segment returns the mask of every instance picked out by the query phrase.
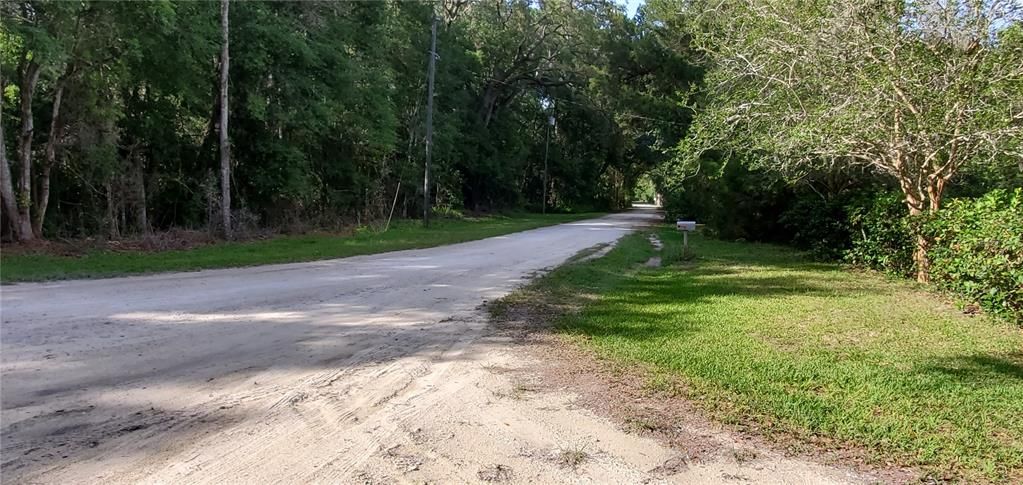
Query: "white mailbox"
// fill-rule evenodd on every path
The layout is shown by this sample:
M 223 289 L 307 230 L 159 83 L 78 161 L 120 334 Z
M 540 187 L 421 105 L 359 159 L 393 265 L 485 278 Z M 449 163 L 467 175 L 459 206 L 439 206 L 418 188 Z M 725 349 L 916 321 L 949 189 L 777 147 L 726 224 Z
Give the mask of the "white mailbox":
M 684 231 L 688 232 L 695 231 L 696 227 L 696 221 L 691 221 L 677 220 L 677 229 L 680 231 Z

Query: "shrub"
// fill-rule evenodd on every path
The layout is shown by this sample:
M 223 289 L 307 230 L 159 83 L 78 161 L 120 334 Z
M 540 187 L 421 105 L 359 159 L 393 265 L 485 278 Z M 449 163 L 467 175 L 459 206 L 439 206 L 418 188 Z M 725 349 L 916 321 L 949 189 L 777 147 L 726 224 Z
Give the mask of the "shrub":
M 753 170 L 736 161 L 706 160 L 700 173 L 688 179 L 685 186 L 664 190 L 666 215 L 669 221 L 681 218 L 706 224 L 705 231 L 708 236 L 729 240 L 739 239 L 772 242 L 787 242 L 791 236 L 777 222 L 781 214 L 788 206 L 792 197 L 792 192 L 781 179 L 768 172 Z
M 850 203 L 847 207 L 849 233 L 851 237 L 851 248 L 845 253 L 845 258 L 849 263 L 870 268 L 893 275 L 907 277 L 913 273 L 912 253 L 914 245 L 910 223 L 906 207 L 900 194 L 892 192 L 880 192 L 862 195 Z
M 1012 191 L 996 190 L 976 199 L 965 198 L 950 200 L 943 209 L 932 215 L 923 225 L 924 234 L 932 240 L 932 247 L 930 251 L 932 283 L 982 307 L 988 312 L 1005 316 L 1023 324 L 1023 188 Z
M 790 208 L 781 215 L 779 222 L 791 236 L 790 244 L 800 249 L 808 250 L 816 260 L 839 260 L 850 247 L 850 237 L 846 201 L 841 199 L 824 200 L 814 194 L 809 196 L 804 195 L 797 199 Z

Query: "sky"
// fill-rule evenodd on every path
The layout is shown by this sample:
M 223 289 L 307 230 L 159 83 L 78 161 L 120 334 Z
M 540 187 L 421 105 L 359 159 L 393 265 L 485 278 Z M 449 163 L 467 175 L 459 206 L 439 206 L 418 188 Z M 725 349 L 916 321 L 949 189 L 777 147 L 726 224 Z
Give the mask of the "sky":
M 637 8 L 645 2 L 645 0 L 619 0 L 626 5 L 627 10 L 627 14 L 631 17 L 635 15 Z

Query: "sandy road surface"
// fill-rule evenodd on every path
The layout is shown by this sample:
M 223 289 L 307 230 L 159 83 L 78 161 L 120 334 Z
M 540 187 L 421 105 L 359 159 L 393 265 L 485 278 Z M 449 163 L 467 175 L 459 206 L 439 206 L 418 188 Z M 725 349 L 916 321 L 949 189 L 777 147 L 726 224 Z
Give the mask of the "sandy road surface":
M 635 483 L 646 482 L 726 481 L 738 476 L 763 481 L 808 482 L 855 481 L 850 473 L 777 457 L 752 467 L 724 462 L 672 468 L 675 452 L 652 440 L 622 432 L 606 420 L 574 405 L 571 394 L 547 393 L 526 396 L 499 370 L 523 366 L 521 353 L 489 334 L 479 304 L 508 292 L 535 271 L 558 264 L 583 248 L 615 240 L 653 215 L 648 211 L 633 212 L 444 247 L 318 262 L 104 280 L 15 285 L 2 288 L 2 443 L 0 472 L 5 483 L 223 483 L 314 482 L 319 483 L 470 482 L 478 481 Z M 558 459 L 573 450 L 584 450 L 587 460 L 573 470 Z

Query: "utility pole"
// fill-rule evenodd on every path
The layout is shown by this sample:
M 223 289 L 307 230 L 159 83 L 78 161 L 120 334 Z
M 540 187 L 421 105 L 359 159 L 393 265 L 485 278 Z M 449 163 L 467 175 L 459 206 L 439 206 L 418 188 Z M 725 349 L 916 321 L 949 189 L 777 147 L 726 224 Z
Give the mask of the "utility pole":
M 433 146 L 433 106 L 436 53 L 437 31 L 437 19 L 436 14 L 433 14 L 431 29 L 431 45 L 428 66 L 428 79 L 426 111 L 426 152 L 424 178 L 423 190 L 424 196 L 424 201 L 423 216 L 424 226 L 428 227 L 431 209 L 430 190 L 430 167 L 432 158 Z
M 549 182 L 548 161 L 550 136 L 550 132 L 555 123 L 555 118 L 552 113 L 548 118 L 548 122 L 546 125 L 546 133 L 545 150 L 544 163 L 543 186 L 543 195 L 542 214 L 545 214 L 548 200 L 547 195 Z
M 232 239 L 233 235 L 232 229 L 230 195 L 230 148 L 228 134 L 228 83 L 229 61 L 229 0 L 221 0 L 221 16 L 222 38 L 220 66 L 219 106 L 220 110 L 219 117 L 219 131 L 221 186 L 221 202 L 223 229 L 225 239 Z

